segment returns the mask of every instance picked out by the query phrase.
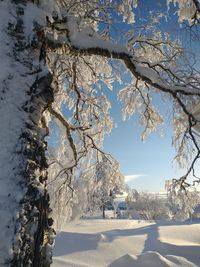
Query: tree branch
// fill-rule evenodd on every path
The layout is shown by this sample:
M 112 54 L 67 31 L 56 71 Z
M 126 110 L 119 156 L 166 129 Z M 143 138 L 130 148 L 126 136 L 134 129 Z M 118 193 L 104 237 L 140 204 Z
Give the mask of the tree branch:
M 65 127 L 68 140 L 71 148 L 73 152 L 75 163 L 76 166 L 77 164 L 77 153 L 76 148 L 73 141 L 70 131 L 70 128 L 68 123 L 61 114 L 54 110 L 51 104 L 48 108 L 49 112 L 57 119 L 59 120 L 61 124 Z

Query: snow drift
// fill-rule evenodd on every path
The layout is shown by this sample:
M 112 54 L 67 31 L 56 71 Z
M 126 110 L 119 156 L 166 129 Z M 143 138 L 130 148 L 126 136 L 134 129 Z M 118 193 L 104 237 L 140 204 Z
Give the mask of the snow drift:
M 128 267 L 132 266 L 137 267 L 176 267 L 180 266 L 185 267 L 192 267 L 199 266 L 200 258 L 199 252 L 200 250 L 200 233 L 199 235 L 200 225 L 196 223 L 162 222 L 153 222 L 126 220 L 84 220 L 68 224 L 57 237 L 54 250 L 54 258 L 53 267 L 81 267 L 85 266 L 92 267 Z

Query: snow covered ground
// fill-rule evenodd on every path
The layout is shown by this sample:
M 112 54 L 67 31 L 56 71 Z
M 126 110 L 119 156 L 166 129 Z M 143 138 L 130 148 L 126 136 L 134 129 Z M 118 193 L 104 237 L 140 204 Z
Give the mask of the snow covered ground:
M 162 222 L 150 222 L 130 220 L 83 220 L 70 223 L 57 235 L 54 251 L 53 267 L 130 267 L 175 267 L 179 266 L 184 267 L 189 267 L 200 266 L 200 224 L 196 223 Z

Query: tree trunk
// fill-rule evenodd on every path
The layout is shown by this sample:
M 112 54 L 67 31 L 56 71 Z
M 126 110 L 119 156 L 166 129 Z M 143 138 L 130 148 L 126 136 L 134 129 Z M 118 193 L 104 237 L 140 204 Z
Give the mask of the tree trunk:
M 102 209 L 102 216 L 104 220 L 105 218 L 105 204 L 103 204 Z
M 0 25 L 1 34 L 0 43 L 1 70 L 0 81 L 0 123 L 1 127 L 0 138 L 0 164 L 1 168 L 0 181 L 0 212 L 1 216 L 0 227 L 0 236 L 1 240 L 0 249 L 0 266 L 24 267 L 28 266 L 39 267 L 45 267 L 50 266 L 51 260 L 51 245 L 53 241 L 52 219 L 49 216 L 49 196 L 46 187 L 48 175 L 47 169 L 48 167 L 45 154 L 47 146 L 45 138 L 48 133 L 44 118 L 44 112 L 53 101 L 54 97 L 53 89 L 51 88 L 52 76 L 46 69 L 43 63 L 39 62 L 40 49 L 41 45 L 38 41 L 33 45 L 27 45 L 24 34 L 24 13 L 26 6 L 29 1 L 21 0 L 3 0 L 0 4 L 2 20 L 4 24 Z

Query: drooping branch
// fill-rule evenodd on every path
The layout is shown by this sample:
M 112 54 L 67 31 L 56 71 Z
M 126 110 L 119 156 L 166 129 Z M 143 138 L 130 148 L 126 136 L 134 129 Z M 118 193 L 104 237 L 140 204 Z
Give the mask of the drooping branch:
M 188 123 L 187 132 L 193 142 L 195 138 L 193 134 L 194 127 L 199 122 L 196 116 L 194 116 L 193 111 L 186 105 L 187 101 L 184 99 L 195 98 L 195 101 L 200 99 L 200 87 L 199 78 L 194 75 L 189 74 L 186 80 L 184 79 L 173 72 L 173 70 L 169 67 L 158 62 L 153 64 L 146 59 L 135 55 L 133 48 L 131 53 L 125 46 L 118 45 L 110 41 L 103 40 L 97 36 L 85 33 L 84 30 L 80 31 L 76 22 L 75 18 L 65 17 L 63 21 L 55 22 L 54 30 L 56 29 L 58 33 L 58 37 L 56 40 L 50 30 L 46 35 L 46 39 L 47 49 L 54 52 L 61 51 L 61 53 L 66 53 L 75 56 L 92 56 L 94 55 L 112 59 L 116 59 L 122 61 L 126 67 L 131 73 L 137 81 L 143 81 L 148 88 L 154 88 L 162 92 L 169 94 L 176 102 L 181 107 L 182 111 L 186 116 Z M 193 161 L 185 177 L 180 181 L 184 181 L 193 169 L 194 163 Z M 194 141 L 194 145 L 197 151 L 194 161 L 199 158 L 199 147 Z M 79 103 L 80 96 L 75 88 L 78 98 L 78 105 Z M 74 68 L 74 72 L 76 75 L 76 71 Z
M 182 108 L 185 113 L 195 121 L 196 120 L 191 112 L 187 108 L 180 98 L 181 95 L 186 96 L 195 96 L 200 97 L 200 87 L 194 86 L 193 83 L 184 84 L 184 82 L 180 79 L 180 84 L 168 84 L 168 82 L 162 79 L 161 74 L 156 70 L 153 67 L 148 61 L 142 58 L 139 58 L 130 53 L 124 46 L 115 44 L 110 41 L 105 41 L 99 38 L 88 35 L 83 32 L 77 32 L 76 27 L 70 25 L 77 22 L 73 21 L 70 21 L 70 19 L 65 18 L 64 22 L 66 26 L 65 37 L 65 40 L 62 36 L 56 40 L 53 39 L 51 35 L 47 35 L 47 42 L 49 49 L 63 49 L 64 46 L 68 50 L 70 50 L 71 54 L 84 55 L 96 55 L 108 58 L 116 59 L 121 60 L 136 79 L 144 81 L 148 85 L 161 91 L 169 94 L 177 101 Z M 173 73 L 173 71 L 162 66 L 166 72 Z M 149 65 L 147 67 L 143 65 Z

